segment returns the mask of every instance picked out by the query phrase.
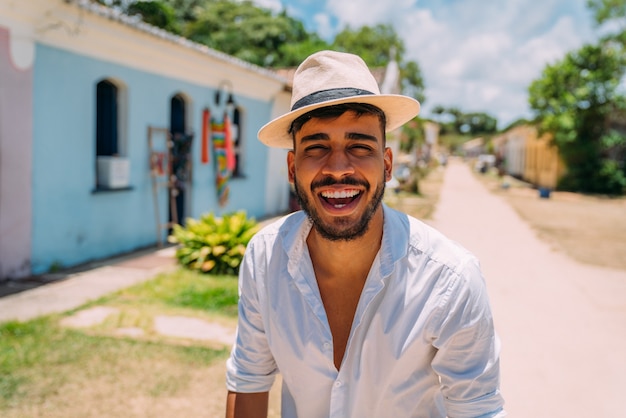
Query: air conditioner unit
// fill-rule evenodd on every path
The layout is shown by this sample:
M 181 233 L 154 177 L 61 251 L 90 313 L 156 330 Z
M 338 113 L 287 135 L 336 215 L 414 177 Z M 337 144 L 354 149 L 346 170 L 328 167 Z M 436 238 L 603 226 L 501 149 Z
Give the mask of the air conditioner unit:
M 97 182 L 99 187 L 108 188 L 121 188 L 128 187 L 130 183 L 130 168 L 128 158 L 113 156 L 97 156 Z

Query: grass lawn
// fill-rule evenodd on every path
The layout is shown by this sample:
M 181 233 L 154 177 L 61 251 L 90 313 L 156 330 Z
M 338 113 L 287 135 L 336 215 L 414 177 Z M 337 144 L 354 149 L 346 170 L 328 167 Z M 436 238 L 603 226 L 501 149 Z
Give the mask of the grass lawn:
M 117 312 L 101 324 L 83 329 L 69 328 L 59 325 L 63 318 L 73 314 L 53 315 L 23 323 L 13 322 L 0 324 L 0 417 L 125 417 L 222 416 L 224 403 L 223 364 L 230 349 L 205 343 L 159 337 L 151 328 L 151 317 L 156 314 L 184 315 L 233 324 L 236 319 L 237 287 L 236 278 L 231 276 L 215 277 L 203 276 L 181 269 L 174 273 L 161 275 L 150 281 L 105 297 L 88 305 L 115 307 Z M 116 335 L 114 330 L 122 327 L 135 327 L 146 331 L 141 338 L 133 338 Z

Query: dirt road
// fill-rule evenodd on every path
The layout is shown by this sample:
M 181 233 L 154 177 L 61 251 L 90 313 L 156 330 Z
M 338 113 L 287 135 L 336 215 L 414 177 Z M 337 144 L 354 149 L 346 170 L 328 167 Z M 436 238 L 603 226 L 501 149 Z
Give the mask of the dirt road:
M 488 286 L 498 332 L 502 342 L 501 366 L 502 370 L 502 390 L 510 417 L 528 418 L 591 417 L 616 418 L 626 417 L 626 404 L 622 398 L 626 383 L 626 272 L 581 264 L 552 249 L 537 238 L 535 234 L 501 198 L 492 194 L 472 176 L 467 166 L 460 162 L 452 160 L 446 171 L 439 203 L 431 224 L 476 254 L 480 259 Z

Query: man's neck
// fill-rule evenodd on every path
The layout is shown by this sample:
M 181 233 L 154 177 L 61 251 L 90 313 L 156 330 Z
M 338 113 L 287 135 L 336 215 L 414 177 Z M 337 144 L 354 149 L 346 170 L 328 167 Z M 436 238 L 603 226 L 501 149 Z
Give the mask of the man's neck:
M 382 208 L 372 217 L 368 229 L 363 236 L 348 241 L 342 240 L 330 240 L 322 237 L 313 227 L 307 238 L 307 244 L 316 272 L 323 272 L 328 275 L 333 276 L 350 272 L 363 270 L 368 271 L 381 246 L 383 231 L 383 212 Z

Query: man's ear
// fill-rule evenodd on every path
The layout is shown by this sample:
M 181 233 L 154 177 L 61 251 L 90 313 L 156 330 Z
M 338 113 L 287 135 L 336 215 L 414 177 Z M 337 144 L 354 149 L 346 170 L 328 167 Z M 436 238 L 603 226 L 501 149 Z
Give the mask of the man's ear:
M 290 150 L 287 155 L 287 156 L 288 178 L 290 183 L 294 183 L 295 175 L 295 163 L 294 165 L 295 156 L 294 151 Z
M 386 147 L 384 151 L 384 162 L 385 180 L 386 182 L 391 180 L 392 176 L 393 162 L 393 154 L 391 148 L 387 147 Z

